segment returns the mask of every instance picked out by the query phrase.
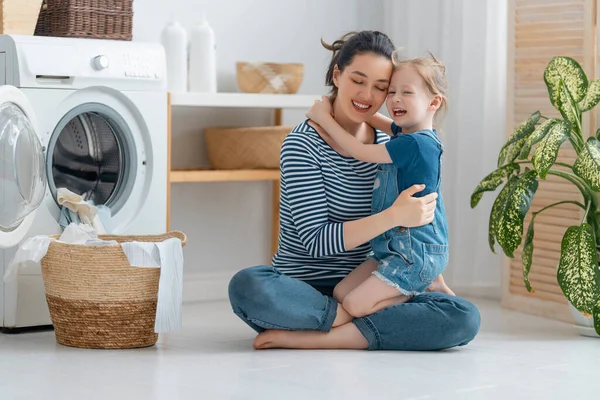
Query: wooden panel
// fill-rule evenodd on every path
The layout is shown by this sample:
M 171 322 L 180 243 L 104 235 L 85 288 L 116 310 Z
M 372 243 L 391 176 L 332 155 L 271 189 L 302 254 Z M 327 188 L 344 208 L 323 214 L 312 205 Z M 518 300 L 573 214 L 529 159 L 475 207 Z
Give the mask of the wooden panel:
M 534 111 L 540 110 L 545 117 L 561 117 L 551 104 L 543 78 L 544 69 L 552 58 L 559 55 L 572 57 L 581 63 L 591 79 L 595 75 L 596 61 L 596 0 L 509 0 L 508 43 L 507 136 Z M 577 206 L 569 204 L 551 209 L 536 217 L 533 262 L 529 279 L 536 293 L 532 295 L 525 290 L 522 273 L 521 248 L 516 251 L 514 259 L 505 258 L 502 287 L 502 303 L 507 307 L 563 320 L 569 320 L 565 299 L 556 280 L 556 270 L 560 256 L 560 242 L 568 226 L 580 224 L 582 213 Z M 558 177 L 549 176 L 547 180 L 541 181 L 530 211 L 535 211 L 556 202 L 567 200 L 581 201 L 581 195 L 574 185 Z M 559 154 L 557 161 L 573 164 L 577 153 L 569 146 L 564 145 Z M 588 113 L 584 125 L 584 136 L 592 134 L 591 124 L 594 119 Z M 531 219 L 531 212 L 524 222 L 524 232 L 526 232 Z M 555 169 L 565 170 L 564 166 Z

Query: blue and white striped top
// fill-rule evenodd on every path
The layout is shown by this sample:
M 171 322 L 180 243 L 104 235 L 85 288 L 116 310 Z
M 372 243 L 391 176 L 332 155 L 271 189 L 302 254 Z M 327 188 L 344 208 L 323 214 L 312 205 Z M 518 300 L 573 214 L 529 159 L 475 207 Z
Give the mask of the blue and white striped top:
M 309 125 L 307 120 L 293 129 L 283 143 L 280 158 L 281 170 L 280 219 L 279 245 L 277 253 L 273 259 L 273 266 L 289 276 L 303 280 L 342 278 L 357 266 L 364 262 L 370 250 L 369 242 L 347 252 L 344 245 L 343 222 L 362 218 L 370 215 L 372 193 L 377 164 L 363 162 L 341 155 L 331 148 L 316 131 Z M 382 143 L 390 139 L 385 133 L 376 131 L 376 142 Z

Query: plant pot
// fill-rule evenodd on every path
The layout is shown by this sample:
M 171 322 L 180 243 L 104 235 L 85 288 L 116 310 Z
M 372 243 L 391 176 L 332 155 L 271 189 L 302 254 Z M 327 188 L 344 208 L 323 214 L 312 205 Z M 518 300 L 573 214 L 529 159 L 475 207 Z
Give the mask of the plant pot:
M 595 330 L 594 326 L 593 317 L 586 317 L 580 312 L 569 302 L 569 308 L 571 313 L 574 318 L 576 327 L 581 335 L 583 336 L 600 338 L 600 337 Z

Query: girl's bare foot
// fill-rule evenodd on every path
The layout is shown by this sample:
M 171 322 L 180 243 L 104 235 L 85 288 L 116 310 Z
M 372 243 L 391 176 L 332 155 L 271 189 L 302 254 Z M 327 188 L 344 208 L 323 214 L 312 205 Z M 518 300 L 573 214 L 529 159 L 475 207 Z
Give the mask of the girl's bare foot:
M 455 294 L 446 284 L 444 280 L 442 275 L 440 274 L 439 276 L 434 279 L 429 287 L 428 286 L 427 292 L 440 292 L 455 296 Z

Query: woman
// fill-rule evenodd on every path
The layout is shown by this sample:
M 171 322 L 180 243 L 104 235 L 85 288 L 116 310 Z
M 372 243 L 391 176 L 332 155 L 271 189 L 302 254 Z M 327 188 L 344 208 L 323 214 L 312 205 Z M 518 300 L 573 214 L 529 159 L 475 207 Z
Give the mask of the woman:
M 466 344 L 473 339 L 479 329 L 480 317 L 477 308 L 466 300 L 443 293 L 431 292 L 414 296 L 406 303 L 392 306 L 365 317 L 353 319 L 337 301 L 367 278 L 360 273 L 371 268 L 353 270 L 361 263 L 373 263 L 366 258 L 370 251 L 369 240 L 397 226 L 413 227 L 428 224 L 433 220 L 437 194 L 433 193 L 419 198 L 413 196 L 425 187 L 416 185 L 402 192 L 393 205 L 377 214 L 369 215 L 376 165 L 355 160 L 342 153 L 326 132 L 308 120 L 295 127 L 285 140 L 281 152 L 281 202 L 279 247 L 272 266 L 259 266 L 242 270 L 233 277 L 229 286 L 229 296 L 234 312 L 245 322 L 259 333 L 253 344 L 256 349 L 279 348 L 402 350 L 437 350 Z M 387 135 L 374 129 L 367 123 L 379 109 L 385 100 L 392 70 L 393 44 L 386 35 L 371 30 L 348 34 L 331 45 L 322 44 L 334 53 L 325 79 L 330 88 L 335 120 L 363 143 L 380 143 L 389 139 Z M 347 274 L 349 278 L 343 285 L 337 285 Z

